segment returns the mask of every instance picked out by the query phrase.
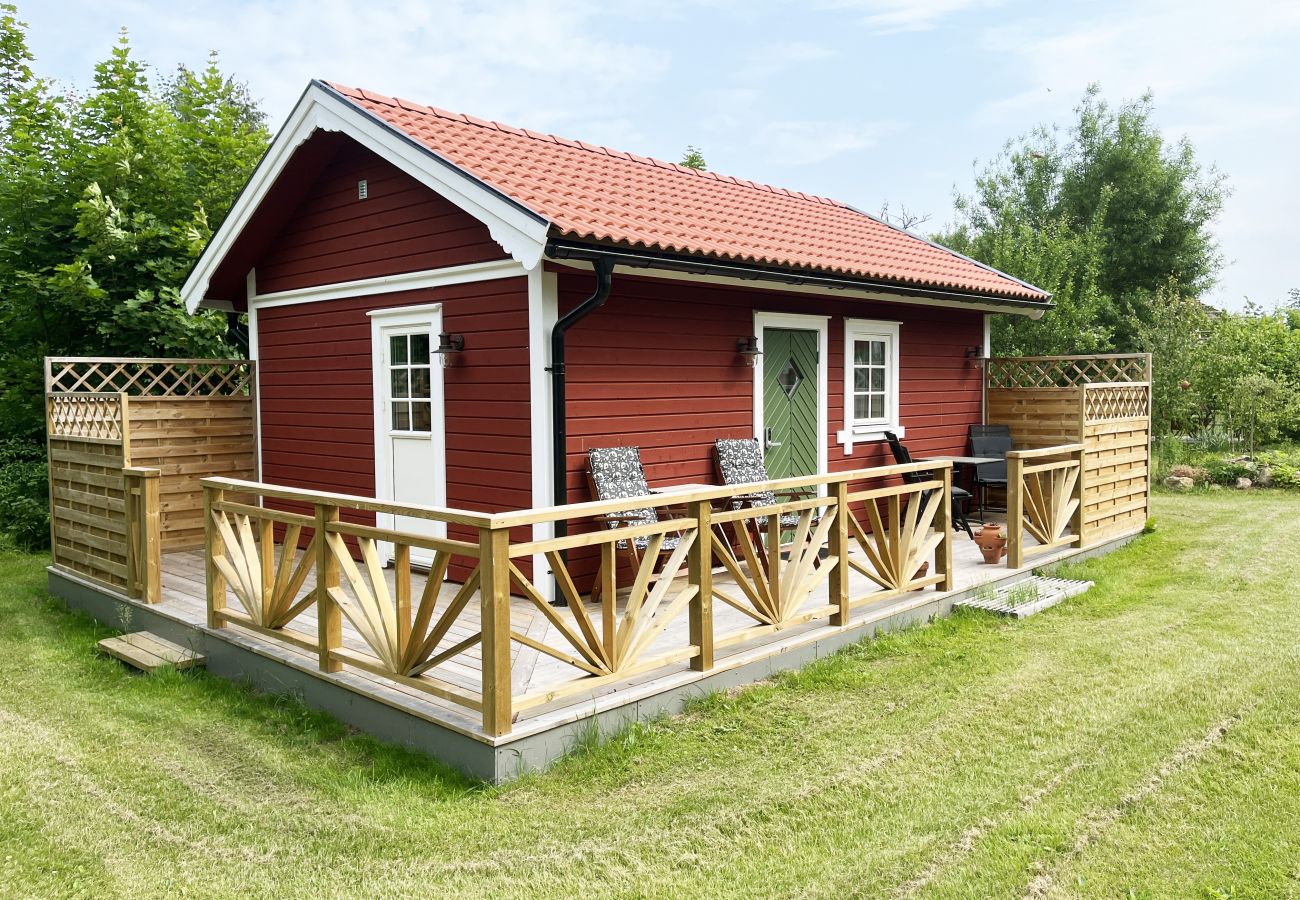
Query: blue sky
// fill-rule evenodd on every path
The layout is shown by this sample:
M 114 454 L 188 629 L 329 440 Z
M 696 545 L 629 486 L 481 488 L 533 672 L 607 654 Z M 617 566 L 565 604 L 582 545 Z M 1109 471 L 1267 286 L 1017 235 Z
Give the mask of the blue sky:
M 1215 227 L 1228 263 L 1210 301 L 1237 308 L 1248 298 L 1270 306 L 1300 284 L 1296 220 L 1300 183 L 1300 3 L 1247 0 L 1069 4 L 981 0 L 816 0 L 785 4 L 739 0 L 639 3 L 535 0 L 478 4 L 435 0 L 264 0 L 257 2 L 18 0 L 41 72 L 83 87 L 124 25 L 140 57 L 163 71 L 181 62 L 199 66 L 215 48 L 227 70 L 248 81 L 276 125 L 283 119 L 309 78 L 322 77 L 493 119 L 673 160 L 694 143 L 717 171 L 834 197 L 873 212 L 885 203 L 931 217 L 921 230 L 938 230 L 951 220 L 953 191 L 970 189 L 975 161 L 994 156 L 1006 139 L 1043 122 L 1066 125 L 1087 83 L 1097 81 L 1114 102 L 1154 90 L 1159 124 L 1170 137 L 1190 136 L 1202 161 L 1227 172 L 1234 192 Z

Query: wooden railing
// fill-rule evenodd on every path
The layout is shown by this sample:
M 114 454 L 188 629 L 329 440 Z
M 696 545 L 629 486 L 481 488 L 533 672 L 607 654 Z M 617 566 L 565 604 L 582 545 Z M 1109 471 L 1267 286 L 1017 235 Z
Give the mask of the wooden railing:
M 221 478 L 204 479 L 209 627 L 235 624 L 315 653 L 324 672 L 350 665 L 480 712 L 485 733 L 508 734 L 515 715 L 605 683 L 683 661 L 699 672 L 714 669 L 716 650 L 760 635 L 821 619 L 847 626 L 852 608 L 925 587 L 954 587 L 949 464 L 926 462 L 821 476 L 489 515 L 392 503 Z M 573 669 L 573 678 L 515 696 L 511 670 L 512 643 L 529 648 Z M 346 510 L 428 520 L 470 538 L 432 537 L 342 520 Z M 596 516 L 654 508 L 659 520 L 615 529 L 593 526 Z M 598 603 L 581 591 L 574 567 L 584 555 L 600 559 Z M 545 634 L 528 633 L 511 622 L 512 593 L 548 624 Z M 806 492 L 806 496 L 756 508 L 735 500 L 757 491 Z M 714 626 L 714 599 L 743 613 L 749 625 Z M 635 570 L 620 572 L 619 550 L 629 540 L 646 544 Z M 427 554 L 428 572 L 421 590 L 413 583 L 412 550 Z M 480 678 L 472 685 L 450 673 L 450 667 L 472 664 L 475 653 Z M 551 606 L 539 583 L 551 576 L 564 607 Z M 880 589 L 853 594 L 849 573 L 860 574 Z M 342 620 L 350 621 L 361 645 L 344 646 Z M 563 536 L 521 538 L 553 527 L 566 524 Z M 380 563 L 380 543 L 391 547 L 392 573 Z M 899 475 L 932 472 L 918 483 L 895 483 Z M 444 592 L 444 580 L 453 569 L 460 576 Z M 298 624 L 314 613 L 315 630 Z M 726 584 L 715 579 L 715 569 L 731 577 Z M 936 571 L 922 572 L 933 553 Z
M 1007 553 L 1008 568 L 1021 568 L 1027 556 L 1071 545 L 1083 546 L 1083 510 L 1085 445 L 1080 443 L 1008 452 Z M 1026 547 L 1025 533 L 1032 536 L 1037 543 Z
M 205 509 L 208 625 L 215 629 L 233 623 L 317 654 L 322 671 L 338 672 L 345 663 L 475 710 L 485 708 L 481 694 L 434 670 L 482 643 L 485 684 L 490 685 L 496 661 L 479 633 L 458 640 L 451 637 L 451 627 L 480 588 L 485 572 L 492 575 L 482 559 L 484 543 L 415 534 L 342 521 L 342 510 L 358 510 L 484 528 L 491 522 L 486 516 L 271 486 L 229 479 L 203 479 Z M 443 579 L 456 558 L 469 562 L 470 573 L 449 603 L 438 610 Z M 413 549 L 430 553 L 429 571 L 423 590 L 415 595 L 411 560 Z M 390 587 L 379 554 L 380 541 L 392 548 L 393 583 Z M 231 499 L 232 494 L 311 510 L 308 514 Z M 346 646 L 342 641 L 345 617 L 359 635 L 362 646 Z M 316 628 L 307 631 L 299 624 L 309 611 L 316 617 Z M 232 594 L 240 609 L 229 606 Z

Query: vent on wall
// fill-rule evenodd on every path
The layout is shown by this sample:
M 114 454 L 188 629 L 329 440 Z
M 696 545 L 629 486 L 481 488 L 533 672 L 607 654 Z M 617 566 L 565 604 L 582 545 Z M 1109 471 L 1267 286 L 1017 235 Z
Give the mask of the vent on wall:
M 357 196 L 360 201 L 368 198 L 368 181 L 364 179 L 357 181 Z

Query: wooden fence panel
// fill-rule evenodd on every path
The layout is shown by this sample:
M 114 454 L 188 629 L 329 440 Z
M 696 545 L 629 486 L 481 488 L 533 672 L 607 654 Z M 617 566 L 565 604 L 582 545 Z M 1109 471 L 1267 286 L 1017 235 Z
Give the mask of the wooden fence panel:
M 126 461 L 122 444 L 105 440 L 52 435 L 49 440 L 52 552 L 54 564 L 117 590 L 125 591 L 128 587 L 126 498 L 122 470 Z
M 987 395 L 987 410 L 986 421 L 992 424 L 1005 424 L 1010 428 L 1014 445 L 1022 449 L 1035 449 L 1079 442 L 1082 421 L 1080 407 L 1082 389 L 1074 387 L 1062 388 L 989 388 Z
M 129 407 L 131 464 L 159 469 L 162 473 L 160 492 L 163 551 L 202 548 L 204 539 L 203 491 L 199 479 L 211 476 L 247 480 L 256 478 L 256 441 L 252 396 L 201 397 L 133 397 Z

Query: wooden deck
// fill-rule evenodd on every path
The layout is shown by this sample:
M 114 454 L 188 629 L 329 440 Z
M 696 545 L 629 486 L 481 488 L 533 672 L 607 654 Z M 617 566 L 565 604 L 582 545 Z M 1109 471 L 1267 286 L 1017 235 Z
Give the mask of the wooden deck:
M 574 667 L 530 647 L 511 642 L 511 691 L 515 699 L 554 689 L 567 692 L 556 700 L 516 713 L 512 735 L 521 736 L 590 714 L 593 709 L 617 706 L 699 677 L 684 661 L 574 691 Z M 926 588 L 860 605 L 851 615 L 850 624 L 885 618 L 940 597 L 957 597 L 982 584 L 1006 580 L 1017 575 L 1003 564 L 985 565 L 975 544 L 960 532 L 954 535 L 955 590 L 942 593 Z M 342 676 L 320 673 L 320 678 L 343 678 L 351 687 L 467 734 L 486 737 L 476 712 L 405 684 L 348 666 Z M 203 552 L 196 550 L 163 554 L 162 603 L 150 607 L 198 628 L 207 624 Z M 716 668 L 740 664 L 840 630 L 822 620 L 779 630 L 718 650 Z M 511 627 L 541 644 L 564 646 L 564 638 L 531 601 L 515 596 L 511 601 Z M 482 690 L 481 649 L 477 644 L 438 667 L 438 677 L 473 694 Z M 317 654 L 232 623 L 225 630 L 246 642 L 315 670 Z M 647 656 L 666 654 L 689 643 L 687 617 L 676 617 L 647 649 Z M 460 613 L 442 644 L 451 646 L 480 632 L 479 604 L 471 603 Z M 739 612 L 719 602 L 714 611 L 715 633 L 720 636 L 744 630 L 755 623 Z M 351 623 L 343 618 L 343 646 L 364 654 L 370 649 Z M 318 626 L 315 609 L 308 609 L 293 621 L 294 630 L 312 635 Z M 1035 556 L 1035 567 L 1074 555 L 1078 550 L 1068 548 Z M 855 594 L 870 593 L 871 584 L 855 572 L 849 589 Z M 449 581 L 442 586 L 439 609 L 449 602 L 460 586 Z M 811 609 L 827 602 L 825 584 L 803 604 Z M 424 573 L 412 572 L 412 594 L 422 592 L 426 583 Z M 720 572 L 714 573 L 717 586 L 725 590 L 732 581 Z M 567 624 L 576 621 L 571 610 L 555 610 Z M 239 599 L 230 591 L 227 600 L 232 610 L 240 610 Z M 395 589 L 394 569 L 384 570 L 390 589 Z M 314 589 L 314 574 L 304 585 L 304 593 Z M 588 605 L 588 615 L 596 616 L 599 607 Z

